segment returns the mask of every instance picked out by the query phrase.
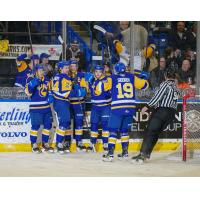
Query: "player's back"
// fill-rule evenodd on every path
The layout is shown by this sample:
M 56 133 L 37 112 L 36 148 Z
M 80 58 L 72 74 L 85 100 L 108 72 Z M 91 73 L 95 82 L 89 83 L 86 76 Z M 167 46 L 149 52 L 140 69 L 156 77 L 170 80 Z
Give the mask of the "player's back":
M 111 91 L 112 99 L 111 108 L 112 112 L 115 112 L 119 114 L 123 114 L 128 115 L 133 113 L 135 108 L 135 94 L 134 79 L 134 75 L 129 73 L 125 73 L 123 74 L 115 74 L 111 76 L 112 82 L 112 86 Z

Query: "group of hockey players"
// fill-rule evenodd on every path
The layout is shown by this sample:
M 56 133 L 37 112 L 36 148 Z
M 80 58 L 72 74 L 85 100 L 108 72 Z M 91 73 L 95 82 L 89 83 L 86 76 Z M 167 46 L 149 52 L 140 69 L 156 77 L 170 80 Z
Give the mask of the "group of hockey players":
M 148 81 L 140 74 L 137 75 L 127 71 L 127 67 L 122 63 L 115 64 L 112 74 L 108 74 L 103 66 L 99 65 L 93 66 L 93 73 L 89 72 L 79 72 L 78 65 L 76 60 L 63 60 L 57 63 L 58 71 L 51 79 L 46 76 L 44 66 L 36 61 L 40 57 L 37 55 L 32 55 L 31 59 L 33 60 L 31 67 L 27 66 L 24 59 L 27 55 L 20 55 L 17 59 L 17 67 L 22 70 L 18 71 L 27 75 L 26 80 L 24 77 L 21 84 L 25 88 L 25 92 L 30 98 L 30 110 L 31 124 L 30 139 L 32 148 L 32 152 L 36 153 L 47 152 L 52 153 L 57 152 L 61 154 L 69 152 L 72 139 L 75 138 L 77 151 L 96 151 L 95 145 L 99 136 L 99 125 L 101 125 L 102 131 L 101 138 L 103 142 L 103 147 L 104 151 L 103 158 L 104 161 L 112 161 L 114 157 L 114 152 L 117 139 L 120 136 L 122 147 L 122 153 L 117 156 L 120 158 L 128 158 L 129 130 L 133 121 L 133 117 L 136 111 L 135 90 L 140 89 L 145 90 L 148 86 Z M 91 111 L 91 117 L 90 146 L 86 148 L 82 141 L 83 137 L 83 127 L 85 108 L 85 98 L 87 94 L 90 94 L 92 106 Z M 56 116 L 57 124 L 55 138 L 56 136 L 56 145 L 54 149 L 50 144 L 49 139 L 51 132 L 53 120 L 51 104 Z M 39 129 L 43 124 L 42 137 L 42 146 L 39 146 L 37 142 Z M 74 120 L 74 127 L 75 131 L 72 131 L 71 122 L 72 117 Z

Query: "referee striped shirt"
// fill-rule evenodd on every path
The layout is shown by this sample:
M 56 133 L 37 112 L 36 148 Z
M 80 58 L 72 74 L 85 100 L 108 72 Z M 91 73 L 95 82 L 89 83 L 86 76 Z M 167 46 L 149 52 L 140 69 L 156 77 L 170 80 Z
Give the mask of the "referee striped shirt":
M 160 86 L 158 90 L 157 90 L 152 98 L 148 104 L 148 106 L 157 108 L 160 107 L 164 107 L 177 109 L 177 102 L 179 94 L 179 91 L 178 91 L 174 80 L 167 80 L 160 84 Z

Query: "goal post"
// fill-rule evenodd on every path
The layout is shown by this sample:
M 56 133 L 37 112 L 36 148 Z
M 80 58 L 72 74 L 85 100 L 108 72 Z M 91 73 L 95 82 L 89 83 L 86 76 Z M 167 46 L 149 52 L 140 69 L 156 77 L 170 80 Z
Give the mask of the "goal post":
M 179 147 L 173 152 L 167 156 L 167 160 L 183 161 L 185 162 L 193 159 L 194 160 L 200 159 L 200 95 L 195 95 L 195 90 L 191 89 L 187 90 L 185 90 L 183 95 L 182 96 L 182 134 L 181 143 Z

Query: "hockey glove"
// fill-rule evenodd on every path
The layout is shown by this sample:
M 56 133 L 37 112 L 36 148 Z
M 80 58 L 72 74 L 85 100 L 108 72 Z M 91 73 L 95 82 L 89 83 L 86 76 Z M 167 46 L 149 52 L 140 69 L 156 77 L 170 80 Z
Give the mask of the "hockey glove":
M 31 90 L 38 86 L 39 84 L 40 86 L 40 80 L 37 78 L 32 79 L 29 83 L 29 87 Z
M 86 73 L 85 74 L 85 78 L 86 82 L 87 82 L 91 83 L 94 78 L 94 75 L 92 73 L 88 72 Z
M 50 104 L 54 102 L 54 98 L 52 93 L 50 92 L 49 91 L 48 98 L 48 103 L 50 103 Z

